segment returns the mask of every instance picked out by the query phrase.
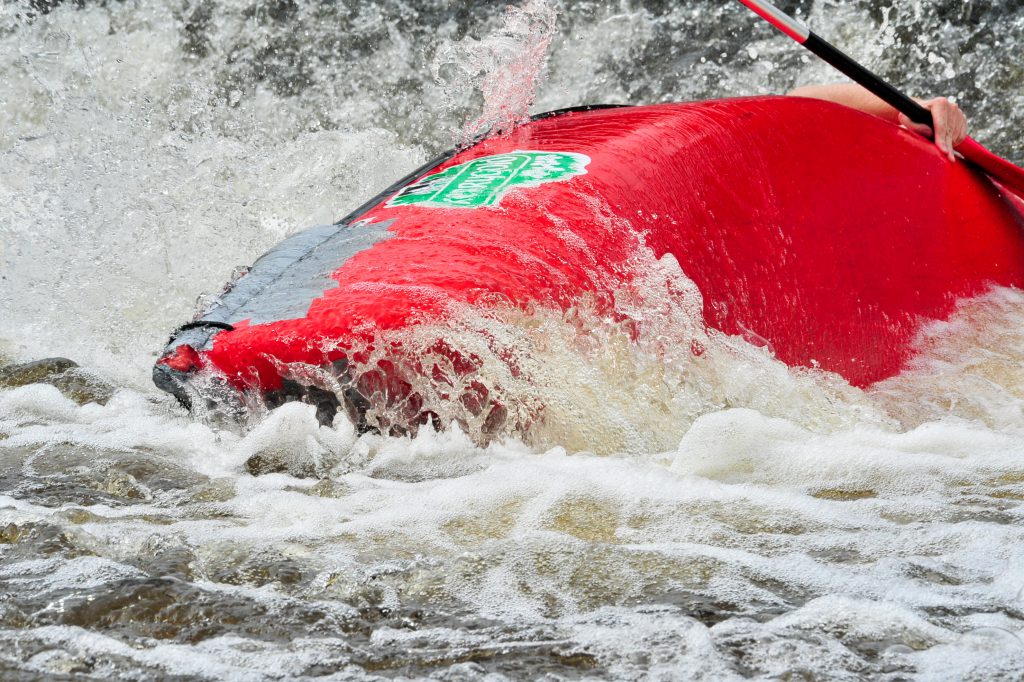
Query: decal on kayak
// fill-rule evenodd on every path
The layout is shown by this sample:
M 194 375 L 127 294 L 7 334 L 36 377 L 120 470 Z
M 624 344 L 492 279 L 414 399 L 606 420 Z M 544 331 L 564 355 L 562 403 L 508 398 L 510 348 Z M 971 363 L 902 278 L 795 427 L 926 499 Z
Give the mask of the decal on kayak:
M 487 156 L 453 166 L 441 172 L 429 175 L 404 188 L 387 203 L 388 207 L 411 205 L 445 208 L 473 208 L 498 205 L 505 194 L 514 189 L 536 187 L 546 183 L 561 181 L 585 174 L 590 158 L 586 155 L 568 152 L 517 151 Z

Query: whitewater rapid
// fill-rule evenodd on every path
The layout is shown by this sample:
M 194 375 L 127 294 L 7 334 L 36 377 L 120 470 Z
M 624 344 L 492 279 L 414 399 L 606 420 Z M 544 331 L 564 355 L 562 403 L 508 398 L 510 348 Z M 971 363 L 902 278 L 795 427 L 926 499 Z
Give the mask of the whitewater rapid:
M 312 407 L 293 403 L 255 416 L 244 428 L 195 419 L 150 385 L 149 370 L 167 335 L 239 267 L 298 229 L 335 220 L 435 154 L 529 103 L 536 84 L 533 112 L 586 103 L 639 103 L 774 92 L 833 77 L 731 3 L 533 3 L 523 15 L 490 3 L 376 1 L 333 5 L 287 0 L 259 4 L 184 0 L 170 3 L 4 3 L 0 19 L 0 366 L 52 356 L 71 357 L 94 382 L 73 390 L 53 377 L 0 388 L 0 678 L 47 679 L 60 675 L 102 679 L 552 679 L 1021 679 L 1024 663 L 1024 293 L 1003 289 L 962 304 L 951 320 L 926 326 L 916 362 L 899 376 L 863 391 L 821 371 L 789 369 L 743 338 L 701 338 L 708 351 L 698 366 L 689 351 L 697 302 L 673 260 L 652 261 L 628 313 L 643 333 L 593 317 L 487 321 L 486 332 L 509 346 L 533 348 L 531 397 L 546 404 L 549 417 L 526 437 L 481 444 L 475 432 L 422 430 L 414 439 L 358 433 L 343 416 L 321 427 Z M 789 2 L 822 34 L 918 94 L 953 94 L 971 115 L 976 137 L 1017 162 L 1024 160 L 1024 73 L 1014 59 L 1024 46 L 1024 11 L 1013 3 L 831 2 Z M 274 473 L 250 475 L 254 455 L 278 464 Z

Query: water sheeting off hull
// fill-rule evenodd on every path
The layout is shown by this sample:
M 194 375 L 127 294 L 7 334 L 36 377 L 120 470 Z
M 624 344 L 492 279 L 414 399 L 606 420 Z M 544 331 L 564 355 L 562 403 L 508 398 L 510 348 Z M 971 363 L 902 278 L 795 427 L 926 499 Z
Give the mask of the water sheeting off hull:
M 579 111 L 543 118 L 428 165 L 346 219 L 296 235 L 263 256 L 206 315 L 173 338 L 156 369 L 158 385 L 177 392 L 200 368 L 213 369 L 237 390 L 271 393 L 282 389 L 282 368 L 293 365 L 334 366 L 360 360 L 358 351 L 402 329 L 443 322 L 459 308 L 568 309 L 585 299 L 612 315 L 617 293 L 637 275 L 635 255 L 643 249 L 657 258 L 671 254 L 703 295 L 703 322 L 711 328 L 756 340 L 789 365 L 822 368 L 862 387 L 895 375 L 913 354 L 912 344 L 924 321 L 948 317 L 958 299 L 982 293 L 992 286 L 1024 284 L 1023 207 L 965 164 L 948 162 L 930 143 L 894 125 L 841 106 L 813 100 L 775 97 Z

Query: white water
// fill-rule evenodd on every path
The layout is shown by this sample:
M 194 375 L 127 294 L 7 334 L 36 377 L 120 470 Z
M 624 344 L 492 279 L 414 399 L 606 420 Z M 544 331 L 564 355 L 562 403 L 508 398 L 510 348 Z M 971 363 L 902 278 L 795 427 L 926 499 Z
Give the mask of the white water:
M 461 17 L 440 6 L 374 3 L 319 17 L 315 5 L 280 3 L 252 12 L 231 3 L 215 6 L 203 29 L 202 4 L 62 7 L 28 22 L 19 3 L 0 8 L 0 354 L 18 361 L 63 354 L 106 376 L 121 389 L 107 405 L 78 405 L 47 384 L 0 391 L 0 674 L 262 679 L 333 674 L 337 680 L 405 677 L 662 679 L 806 676 L 833 679 L 1019 679 L 1024 673 L 1024 373 L 1024 295 L 1005 289 L 964 305 L 953 321 L 929 327 L 913 369 L 865 393 L 821 373 L 789 370 L 743 340 L 704 336 L 692 322 L 697 300 L 673 261 L 659 262 L 630 299 L 642 341 L 588 316 L 474 321 L 510 347 L 530 347 L 532 386 L 547 415 L 528 438 L 480 447 L 460 431 L 423 431 L 414 439 L 357 436 L 344 418 L 320 428 L 310 407 L 286 404 L 244 434 L 196 423 L 148 384 L 148 370 L 168 331 L 189 317 L 195 300 L 284 235 L 343 214 L 450 142 L 466 120 L 496 120 L 471 86 L 442 88 L 432 82 L 431 60 L 485 46 L 492 59 L 519 36 L 498 7 L 483 4 Z M 748 43 L 746 17 L 713 2 L 673 10 L 583 3 L 562 9 L 534 110 L 594 101 L 643 101 L 778 90 L 826 74 L 765 31 Z M 1022 90 L 998 53 L 1020 51 L 1024 19 L 1006 11 L 1001 47 L 965 49 L 998 15 L 940 12 L 924 3 L 884 8 L 816 2 L 814 26 L 881 68 L 894 62 L 880 50 L 918 31 L 902 65 L 938 60 L 933 81 L 977 108 L 978 137 L 1020 151 L 1019 121 L 1006 113 Z M 283 460 L 289 473 L 249 476 L 244 462 L 256 452 Z M 994 89 L 982 97 L 958 73 Z M 695 338 L 707 349 L 698 359 L 688 349 Z M 306 34 L 294 55 L 281 51 Z

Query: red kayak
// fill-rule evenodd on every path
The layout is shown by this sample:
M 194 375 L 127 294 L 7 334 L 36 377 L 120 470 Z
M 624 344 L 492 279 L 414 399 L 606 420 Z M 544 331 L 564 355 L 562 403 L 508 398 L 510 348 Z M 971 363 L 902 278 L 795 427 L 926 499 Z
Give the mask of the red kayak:
M 585 297 L 613 311 L 615 291 L 634 274 L 629 261 L 640 244 L 658 257 L 671 253 L 703 294 L 704 324 L 724 332 L 764 340 L 782 362 L 834 371 L 856 386 L 866 386 L 898 373 L 913 354 L 912 342 L 924 321 L 949 317 L 958 299 L 978 295 L 994 285 L 1024 285 L 1024 204 L 964 163 L 951 163 L 929 142 L 890 123 L 832 103 L 789 97 L 762 97 L 683 104 L 570 110 L 542 116 L 504 137 L 486 140 L 428 164 L 340 222 L 299 233 L 268 252 L 202 317 L 176 331 L 154 371 L 155 383 L 189 403 L 189 387 L 198 376 L 216 376 L 241 394 L 264 395 L 272 402 L 285 394 L 325 402 L 344 405 L 359 418 L 373 389 L 352 380 L 304 392 L 288 376 L 292 366 L 328 367 L 343 379 L 393 332 L 446 319 L 457 307 L 567 310 Z M 390 364 L 377 358 L 374 377 L 386 383 Z

